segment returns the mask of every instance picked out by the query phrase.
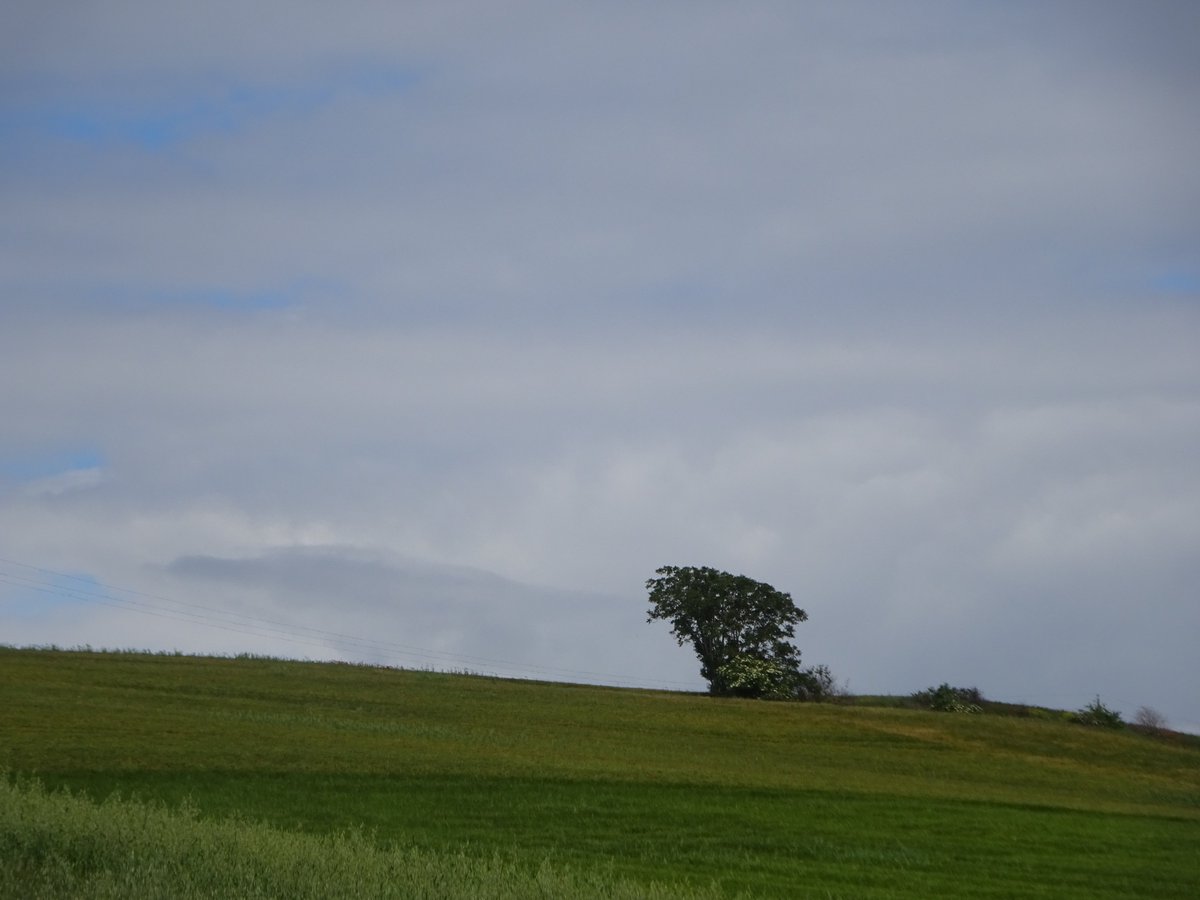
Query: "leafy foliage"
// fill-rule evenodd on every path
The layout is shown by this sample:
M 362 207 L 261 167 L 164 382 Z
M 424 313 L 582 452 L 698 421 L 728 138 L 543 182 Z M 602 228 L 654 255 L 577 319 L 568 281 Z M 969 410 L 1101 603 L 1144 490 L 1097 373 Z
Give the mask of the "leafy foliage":
M 795 624 L 807 620 L 807 614 L 796 606 L 789 594 L 743 575 L 735 575 L 708 567 L 686 567 L 664 566 L 646 584 L 651 604 L 646 621 L 669 620 L 672 632 L 681 646 L 690 641 L 701 664 L 701 673 L 714 695 L 756 696 L 794 696 L 801 677 L 799 650 L 791 643 Z
M 797 672 L 774 660 L 764 659 L 742 653 L 719 668 L 719 676 L 731 695 L 772 700 L 785 700 L 794 698 Z
M 922 691 L 915 692 L 912 696 L 920 705 L 936 711 L 962 713 L 978 713 L 982 711 L 983 696 L 977 688 L 952 687 L 949 683 L 943 683 L 936 688 L 932 687 Z
M 806 701 L 819 701 L 828 700 L 842 693 L 830 669 L 825 665 L 820 665 L 800 671 L 795 691 L 795 699 Z
M 1097 695 L 1094 701 L 1076 712 L 1073 719 L 1077 723 L 1090 726 L 1118 729 L 1125 727 L 1120 713 L 1105 706 Z

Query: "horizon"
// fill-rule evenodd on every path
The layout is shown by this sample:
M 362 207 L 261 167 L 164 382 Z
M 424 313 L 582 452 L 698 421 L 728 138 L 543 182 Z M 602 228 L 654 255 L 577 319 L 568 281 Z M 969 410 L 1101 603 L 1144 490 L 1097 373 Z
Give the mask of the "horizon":
M 707 688 L 622 683 L 620 676 L 612 676 L 614 682 L 588 679 L 609 677 L 600 673 L 578 673 L 580 680 L 572 680 L 561 672 L 515 674 L 502 670 L 510 664 L 495 660 L 503 669 L 488 671 L 485 663 L 480 669 L 462 668 L 442 668 L 433 664 L 393 663 L 348 658 L 291 656 L 242 651 L 235 653 L 204 651 L 187 652 L 176 649 L 159 649 L 128 647 L 107 647 L 86 645 L 62 646 L 52 644 L 18 645 L 0 642 L 0 651 L 70 653 L 226 660 L 265 661 L 320 665 L 345 665 L 396 671 L 479 678 L 574 687 L 595 687 L 608 689 L 713 696 Z M 819 700 L 779 700 L 716 695 L 712 699 L 770 703 L 788 702 L 830 705 L 857 708 L 844 701 L 876 698 L 891 700 L 914 700 L 916 692 L 898 694 L 888 693 L 856 694 L 839 685 L 831 695 Z M 1178 726 L 1168 720 L 1162 725 L 1144 726 L 1134 717 L 1122 720 L 1122 727 L 1130 727 L 1137 731 L 1153 730 L 1200 736 L 1200 731 Z M 1080 713 L 1083 709 L 1069 709 L 1017 702 L 990 696 L 979 690 L 983 702 L 1013 708 L 1040 709 L 1061 713 Z M 938 712 L 931 707 L 915 706 L 910 710 L 920 712 Z M 1114 708 L 1098 695 L 1093 700 L 1108 709 Z M 975 686 L 957 685 L 956 690 L 978 690 Z M 979 714 L 997 714 L 985 707 Z M 519 672 L 523 667 L 513 662 L 512 669 Z M 1158 711 L 1150 706 L 1149 711 L 1164 719 Z M 934 690 L 937 685 L 931 685 L 924 690 Z

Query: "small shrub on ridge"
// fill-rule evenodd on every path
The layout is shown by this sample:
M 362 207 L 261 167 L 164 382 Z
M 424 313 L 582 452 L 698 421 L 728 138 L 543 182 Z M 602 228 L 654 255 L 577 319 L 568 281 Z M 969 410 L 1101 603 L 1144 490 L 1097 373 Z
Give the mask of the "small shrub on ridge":
M 980 691 L 976 687 L 965 688 L 952 686 L 947 682 L 935 688 L 931 687 L 923 691 L 915 692 L 911 697 L 920 705 L 935 711 L 963 713 L 982 713 L 982 703 L 984 699 Z
M 1134 721 L 1139 726 L 1150 731 L 1157 733 L 1163 732 L 1168 729 L 1168 722 L 1165 716 L 1157 710 L 1147 706 L 1142 706 L 1136 712 Z
M 1076 712 L 1073 719 L 1076 723 L 1096 727 L 1119 729 L 1125 727 L 1120 713 L 1105 706 L 1097 695 L 1094 701 Z

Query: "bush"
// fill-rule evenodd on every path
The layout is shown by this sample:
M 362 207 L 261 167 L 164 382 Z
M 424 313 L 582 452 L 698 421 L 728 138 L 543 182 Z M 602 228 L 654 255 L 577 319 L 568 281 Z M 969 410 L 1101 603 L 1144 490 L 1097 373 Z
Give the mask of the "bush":
M 779 661 L 743 654 L 736 657 L 719 669 L 719 675 L 729 695 L 747 698 L 775 700 L 821 701 L 832 697 L 837 690 L 834 678 L 828 667 L 823 665 L 803 670 L 798 670 Z
M 1125 726 L 1120 713 L 1105 706 L 1098 695 L 1092 703 L 1079 710 L 1074 714 L 1073 719 L 1076 723 L 1090 726 L 1120 729 Z
M 795 683 L 799 673 L 779 662 L 744 654 L 735 657 L 717 671 L 731 696 L 772 700 L 783 700 L 792 699 L 795 693 Z
M 803 701 L 811 701 L 816 702 L 828 700 L 843 693 L 827 665 L 818 665 L 799 673 L 796 686 L 796 699 Z
M 1157 733 L 1168 730 L 1168 722 L 1165 716 L 1156 710 L 1147 706 L 1142 706 L 1136 712 L 1134 721 L 1139 726 L 1150 731 Z
M 965 713 L 982 713 L 982 703 L 984 699 L 980 691 L 974 687 L 967 688 L 953 687 L 946 682 L 939 686 L 914 693 L 912 697 L 920 705 L 935 711 Z

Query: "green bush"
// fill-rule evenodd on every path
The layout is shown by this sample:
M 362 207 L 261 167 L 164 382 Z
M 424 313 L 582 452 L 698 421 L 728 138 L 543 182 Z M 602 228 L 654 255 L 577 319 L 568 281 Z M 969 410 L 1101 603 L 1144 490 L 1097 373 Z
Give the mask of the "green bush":
M 824 665 L 802 670 L 774 659 L 765 659 L 747 654 L 737 656 L 718 670 L 720 678 L 730 696 L 770 700 L 818 701 L 828 699 L 836 692 L 836 683 L 828 667 Z
M 819 665 L 800 672 L 795 689 L 796 699 L 803 701 L 824 701 L 838 696 L 841 690 L 827 665 Z
M 718 670 L 720 678 L 732 696 L 772 700 L 787 700 L 793 698 L 797 672 L 780 662 L 744 654 L 735 657 Z
M 982 712 L 983 695 L 976 687 L 969 688 L 953 687 L 946 682 L 935 688 L 931 687 L 923 691 L 916 692 L 911 696 L 920 706 L 941 712 L 974 713 Z
M 1094 701 L 1076 712 L 1073 717 L 1073 721 L 1079 724 L 1091 726 L 1119 729 L 1125 726 L 1120 713 L 1105 706 L 1097 695 Z

